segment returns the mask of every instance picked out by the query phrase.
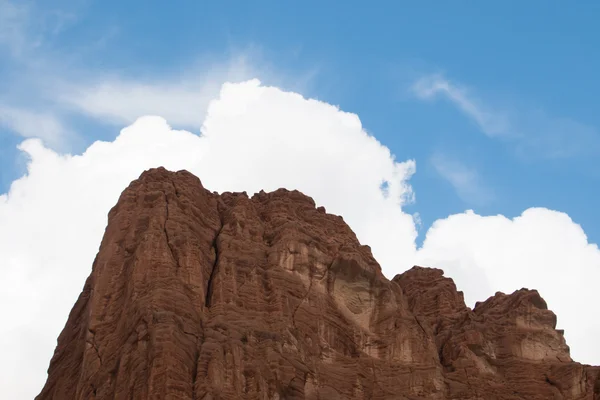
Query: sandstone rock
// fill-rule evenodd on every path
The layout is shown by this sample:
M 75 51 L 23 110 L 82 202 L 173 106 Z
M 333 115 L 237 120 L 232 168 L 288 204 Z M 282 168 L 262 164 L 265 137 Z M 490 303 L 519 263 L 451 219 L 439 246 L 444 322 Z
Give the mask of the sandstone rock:
M 204 189 L 198 179 L 184 170 L 173 174 L 162 168 L 146 171 L 124 191 L 115 207 L 110 212 L 108 225 L 92 270 L 62 332 L 48 371 L 48 379 L 37 399 L 462 399 L 600 399 L 600 369 L 572 362 L 562 332 L 555 330 L 556 318 L 536 291 L 521 290 L 509 295 L 499 294 L 469 310 L 453 282 L 440 270 L 416 267 L 389 281 L 383 275 L 368 246 L 362 246 L 341 217 L 331 215 L 302 193 L 282 189 L 249 197 L 244 193 L 212 193 Z

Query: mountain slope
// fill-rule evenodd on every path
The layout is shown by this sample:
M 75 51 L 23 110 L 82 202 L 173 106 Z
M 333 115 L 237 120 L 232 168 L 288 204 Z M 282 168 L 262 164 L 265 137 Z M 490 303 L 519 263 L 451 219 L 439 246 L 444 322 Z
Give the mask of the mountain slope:
M 109 215 L 109 222 L 90 275 L 61 335 L 49 368 L 48 380 L 37 399 L 448 399 L 600 399 L 600 369 L 572 362 L 562 332 L 555 330 L 556 318 L 536 292 L 523 289 L 510 295 L 499 294 L 469 310 L 455 286 L 440 270 L 416 267 L 389 281 L 384 277 L 368 246 L 362 246 L 341 217 L 331 215 L 302 193 L 282 189 L 249 197 L 244 193 L 212 193 L 203 188 L 198 178 L 185 171 L 173 173 L 160 168 L 146 171 L 125 190 Z

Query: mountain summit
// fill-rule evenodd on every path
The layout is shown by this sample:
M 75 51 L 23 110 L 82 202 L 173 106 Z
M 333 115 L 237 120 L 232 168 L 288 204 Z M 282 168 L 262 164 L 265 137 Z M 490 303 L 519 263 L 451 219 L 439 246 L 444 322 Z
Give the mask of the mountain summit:
M 562 331 L 556 330 L 556 317 L 536 291 L 523 289 L 508 295 L 499 293 L 469 309 L 452 280 L 443 276 L 442 270 L 415 267 L 389 281 L 384 277 L 368 246 L 362 246 L 341 217 L 329 214 L 303 193 L 281 189 L 248 197 L 246 193 L 213 193 L 203 188 L 199 179 L 186 171 L 172 172 L 160 168 L 146 171 L 123 192 L 116 206 L 110 211 L 106 231 L 90 275 L 58 341 L 39 400 L 136 399 L 324 399 L 600 399 L 600 368 L 572 362 Z

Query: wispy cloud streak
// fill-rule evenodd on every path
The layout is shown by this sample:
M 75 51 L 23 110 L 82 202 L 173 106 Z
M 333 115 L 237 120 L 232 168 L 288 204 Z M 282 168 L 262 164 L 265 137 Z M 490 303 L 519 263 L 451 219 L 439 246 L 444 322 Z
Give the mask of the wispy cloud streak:
M 459 197 L 468 204 L 479 205 L 483 205 L 488 203 L 493 200 L 494 196 L 492 190 L 485 185 L 476 169 L 468 167 L 460 161 L 449 157 L 440 153 L 436 153 L 431 157 L 430 161 L 438 174 L 452 185 Z
M 224 82 L 239 82 L 258 77 L 266 83 L 298 91 L 309 86 L 316 75 L 317 70 L 297 71 L 292 76 L 279 71 L 263 59 L 260 48 L 253 46 L 232 50 L 226 54 L 213 57 L 203 54 L 199 60 L 189 60 L 182 69 L 158 76 L 150 73 L 143 77 L 123 75 L 111 70 L 95 70 L 79 63 L 64 61 L 77 59 L 78 52 L 87 53 L 88 48 L 74 49 L 64 52 L 51 39 L 65 32 L 82 17 L 70 11 L 34 7 L 34 3 L 0 0 L 0 66 L 11 78 L 0 81 L 0 127 L 24 137 L 38 137 L 54 149 L 68 150 L 67 138 L 73 141 L 76 129 L 70 128 L 81 119 L 97 125 L 126 125 L 145 115 L 159 115 L 165 117 L 174 127 L 199 131 L 211 99 L 217 97 Z M 106 32 L 100 34 L 100 44 L 108 46 L 106 41 L 115 39 L 119 32 L 109 25 Z
M 467 117 L 473 121 L 486 136 L 511 141 L 519 155 L 529 158 L 559 159 L 583 155 L 600 154 L 600 133 L 594 128 L 568 118 L 554 117 L 541 110 L 523 109 L 511 112 L 494 107 L 489 106 L 489 102 L 482 100 L 475 95 L 473 90 L 459 83 L 451 81 L 439 74 L 425 76 L 414 82 L 410 89 L 415 96 L 422 100 L 434 100 L 440 97 L 448 100 Z
M 433 75 L 422 78 L 415 82 L 412 88 L 413 92 L 421 99 L 433 99 L 439 96 L 444 96 L 457 106 L 460 110 L 474 121 L 485 134 L 491 137 L 508 134 L 510 130 L 509 124 L 506 118 L 498 113 L 487 109 L 483 103 L 472 96 L 467 89 L 449 81 L 438 75 Z

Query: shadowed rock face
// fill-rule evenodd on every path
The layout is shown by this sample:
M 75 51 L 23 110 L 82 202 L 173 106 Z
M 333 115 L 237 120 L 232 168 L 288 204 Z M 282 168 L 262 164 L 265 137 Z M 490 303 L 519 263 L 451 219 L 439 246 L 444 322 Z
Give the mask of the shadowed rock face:
M 89 278 L 67 321 L 50 364 L 48 379 L 38 399 L 404 399 L 600 399 L 600 369 L 572 362 L 562 332 L 555 330 L 556 318 L 536 291 L 522 289 L 510 295 L 499 293 L 471 310 L 465 306 L 462 294 L 441 270 L 415 267 L 389 281 L 383 275 L 368 246 L 362 246 L 341 217 L 331 215 L 302 193 L 282 189 L 249 197 L 244 193 L 213 194 L 203 188 L 198 178 L 183 170 L 174 174 L 161 168 L 145 172 L 123 192 L 117 205 L 110 211 L 108 226 Z

